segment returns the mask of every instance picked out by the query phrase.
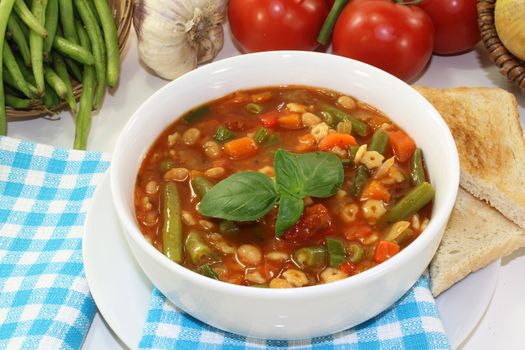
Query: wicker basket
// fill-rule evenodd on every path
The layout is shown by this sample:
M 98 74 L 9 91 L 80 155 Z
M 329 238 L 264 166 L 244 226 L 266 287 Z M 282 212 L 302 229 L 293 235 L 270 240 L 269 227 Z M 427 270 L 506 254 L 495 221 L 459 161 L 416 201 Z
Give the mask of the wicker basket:
M 118 41 L 120 50 L 122 52 L 129 34 L 131 26 L 133 14 L 133 0 L 109 0 L 109 1 L 117 26 Z M 66 108 L 68 103 L 64 102 L 56 108 L 50 109 L 41 104 L 32 106 L 32 109 L 18 110 L 10 107 L 6 107 L 6 113 L 9 118 L 34 118 L 57 113 Z M 73 88 L 74 95 L 77 100 L 79 99 L 82 89 L 82 85 L 75 81 Z
M 478 22 L 482 40 L 489 53 L 490 58 L 499 68 L 500 73 L 506 77 L 510 81 L 514 83 L 520 87 L 522 92 L 525 94 L 525 63 L 510 53 L 503 45 L 500 40 L 496 31 L 494 20 L 494 11 L 496 0 L 478 0 L 477 6 L 478 16 Z

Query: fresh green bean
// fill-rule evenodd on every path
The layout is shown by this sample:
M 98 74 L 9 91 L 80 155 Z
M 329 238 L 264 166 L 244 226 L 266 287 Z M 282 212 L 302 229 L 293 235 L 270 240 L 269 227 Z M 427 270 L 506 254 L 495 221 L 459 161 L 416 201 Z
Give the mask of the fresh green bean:
M 76 61 L 67 57 L 64 57 L 64 60 L 68 69 L 68 70 L 74 78 L 78 82 L 82 81 L 82 69 L 81 69 Z
M 210 107 L 206 105 L 197 108 L 188 112 L 182 117 L 183 119 L 186 124 L 190 124 L 198 120 L 203 117 L 210 111 Z
M 220 257 L 212 249 L 202 238 L 200 233 L 195 230 L 190 230 L 186 238 L 185 245 L 185 250 L 189 257 L 192 263 L 197 266 L 207 262 L 212 262 L 219 261 Z
M 246 110 L 251 113 L 257 115 L 263 112 L 264 109 L 262 105 L 254 103 L 248 103 L 245 107 Z
M 98 24 L 94 13 L 92 13 L 91 9 L 88 5 L 87 0 L 74 0 L 75 5 L 85 27 L 91 43 L 93 55 L 95 59 L 96 85 L 94 108 L 97 109 L 101 106 L 105 92 L 106 80 L 106 66 L 105 47 L 103 41 L 102 31 Z
M 370 151 L 375 151 L 381 154 L 385 154 L 384 153 L 388 144 L 388 135 L 387 133 L 384 129 L 380 128 L 375 131 L 373 135 L 370 143 L 368 147 L 369 152 Z
M 216 280 L 220 280 L 219 279 L 217 275 L 214 270 L 213 270 L 209 264 L 204 264 L 200 269 L 200 273 L 205 276 Z
M 46 37 L 48 34 L 41 20 L 33 13 L 29 9 L 24 1 L 25 0 L 16 0 L 14 8 L 15 11 L 19 17 L 32 31 L 36 33 L 42 37 Z M 37 0 L 33 0 L 33 4 Z
M 32 104 L 32 100 L 28 99 L 19 98 L 19 97 L 6 93 L 5 96 L 5 101 L 6 105 L 16 109 L 26 109 L 30 108 Z
M 172 160 L 171 159 L 167 159 L 160 162 L 158 170 L 163 174 L 170 169 L 175 167 L 176 163 Z
M 365 165 L 359 165 L 356 170 L 354 178 L 354 180 L 350 189 L 350 193 L 354 198 L 359 197 L 369 177 L 369 173 Z
M 91 65 L 95 64 L 95 59 L 91 52 L 80 46 L 71 42 L 64 38 L 56 35 L 53 46 L 56 50 L 64 54 L 78 62 L 87 65 Z
M 360 146 L 355 145 L 351 145 L 353 146 L 350 146 L 349 151 L 349 155 L 351 158 L 353 163 L 353 159 L 354 160 L 358 150 Z
M 46 0 L 48 1 L 45 13 L 45 27 L 49 35 L 44 39 L 44 43 L 43 50 L 45 56 L 48 56 L 51 49 L 53 45 L 54 39 L 57 32 L 58 24 L 59 9 L 58 0 Z
M 194 192 L 202 199 L 206 194 L 206 193 L 215 185 L 203 176 L 195 176 L 191 181 L 191 185 Z
M 45 92 L 43 96 L 42 95 L 42 100 L 45 106 L 50 110 L 59 106 L 60 104 L 60 99 L 53 89 L 46 84 Z
M 414 153 L 410 161 L 410 173 L 412 184 L 416 186 L 419 185 L 425 181 L 425 172 L 423 164 L 422 156 L 422 152 L 420 148 L 417 148 Z
M 44 82 L 43 53 L 43 37 L 34 31 L 32 29 L 29 35 L 29 42 L 31 57 L 31 61 L 33 73 L 34 77 L 35 77 L 36 87 L 39 93 L 43 93 L 45 89 Z M 32 5 L 32 12 L 37 20 L 44 25 L 45 22 L 45 11 L 47 3 L 47 0 L 33 0 Z
M 213 136 L 214 139 L 220 142 L 224 142 L 231 139 L 235 137 L 234 133 L 223 125 L 219 125 L 214 135 Z
M 336 119 L 330 112 L 326 111 L 320 111 L 320 115 L 321 115 L 325 123 L 330 126 L 334 126 L 336 123 Z
M 16 84 L 16 88 L 22 92 L 25 96 L 29 97 L 33 97 L 30 91 L 27 83 L 23 75 L 12 51 L 6 40 L 4 41 L 3 48 L 3 58 L 4 62 L 3 63 L 6 68 L 9 72 L 11 76 Z
M 266 128 L 262 127 L 259 129 L 258 129 L 254 136 L 254 140 L 259 144 L 262 144 L 266 139 L 268 135 L 268 131 Z
M 324 265 L 326 261 L 327 255 L 327 250 L 325 246 L 312 246 L 300 248 L 293 253 L 293 261 L 302 269 L 310 267 L 320 267 Z
M 31 61 L 29 46 L 25 35 L 19 20 L 15 14 L 11 14 L 9 18 L 8 25 L 7 29 L 11 32 L 13 40 L 16 44 L 26 66 L 29 66 L 31 63 L 30 59 Z
M 64 82 L 52 68 L 48 66 L 45 66 L 44 72 L 45 70 L 44 77 L 46 82 L 55 92 L 60 98 L 65 98 L 67 94 L 67 88 Z
M 60 0 L 59 3 L 60 7 L 59 9 L 61 25 L 62 25 L 63 33 L 64 38 L 71 42 L 75 44 L 79 44 L 79 40 L 78 35 L 75 28 L 74 18 L 74 11 L 73 4 L 72 0 Z
M 86 2 L 92 13 L 96 15 L 97 13 L 96 6 L 95 8 L 94 1 L 92 0 L 91 0 L 86 1 Z M 101 20 L 100 16 L 95 16 L 95 18 L 97 22 L 98 25 L 101 26 Z
M 414 188 L 393 206 L 380 220 L 383 223 L 393 223 L 401 220 L 405 220 L 429 203 L 434 197 L 435 192 L 432 186 L 428 182 L 424 182 Z
M 0 64 L 0 135 L 6 135 L 7 131 L 7 117 L 5 109 L 5 102 L 4 89 L 2 81 L 2 77 L 3 69 L 1 69 L 3 64 L 3 45 L 0 45 Z M 14 0 L 2 0 L 0 3 L 0 43 L 3 43 L 5 38 L 5 34 L 9 17 L 13 8 Z
M 93 104 L 95 84 L 95 68 L 91 65 L 85 65 L 84 68 L 82 80 L 82 92 L 79 103 L 78 112 L 76 116 L 74 148 L 77 149 L 86 149 L 88 137 L 91 125 L 92 110 Z M 86 50 L 90 50 L 90 41 L 84 29 L 79 24 L 77 31 L 82 47 Z
M 65 98 L 67 102 L 72 113 L 76 113 L 77 109 L 77 104 L 73 93 L 73 89 L 69 74 L 67 70 L 66 64 L 61 56 L 55 52 L 53 52 L 53 65 L 56 72 L 65 84 L 67 92 Z
M 22 58 L 21 58 L 17 55 L 15 55 L 15 58 L 18 64 L 18 66 L 23 75 L 25 80 L 29 83 L 33 85 L 35 84 L 34 77 L 30 68 L 27 67 L 24 63 Z M 36 92 L 36 87 L 35 90 Z
M 163 225 L 162 229 L 163 253 L 172 260 L 178 263 L 182 263 L 183 259 L 183 240 L 182 233 L 181 210 L 181 205 L 176 183 L 172 182 L 169 182 L 161 188 L 162 192 L 162 207 Z
M 4 64 L 3 70 L 2 68 L 3 74 L 3 82 L 21 92 L 21 91 L 18 85 L 20 81 L 16 81 L 11 74 L 6 68 Z M 32 85 L 28 83 L 27 83 L 30 93 L 30 95 L 35 96 L 39 95 L 38 94 L 36 88 Z
M 329 237 L 325 237 L 325 241 L 328 253 L 329 261 L 329 267 L 339 267 L 340 264 L 346 260 L 346 255 L 345 250 L 343 244 L 340 239 Z
M 93 2 L 96 8 L 98 14 L 97 18 L 100 19 L 100 23 L 102 27 L 104 36 L 104 40 L 106 48 L 107 62 L 107 83 L 111 88 L 115 87 L 118 81 L 120 73 L 120 53 L 118 43 L 117 29 L 107 0 L 94 0 Z
M 368 134 L 368 127 L 366 123 L 364 123 L 345 112 L 327 103 L 321 102 L 319 104 L 319 108 L 324 111 L 328 112 L 332 115 L 336 117 L 340 121 L 350 121 L 352 124 L 352 132 L 358 135 L 363 137 Z
M 351 243 L 346 247 L 346 251 L 348 252 L 348 258 L 350 262 L 356 264 L 360 262 L 362 260 L 364 252 L 363 247 L 358 243 Z

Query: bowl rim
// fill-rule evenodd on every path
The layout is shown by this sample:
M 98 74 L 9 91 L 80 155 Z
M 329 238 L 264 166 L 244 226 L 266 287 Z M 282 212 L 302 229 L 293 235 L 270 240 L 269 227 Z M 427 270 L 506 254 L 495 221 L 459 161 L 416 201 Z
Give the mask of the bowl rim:
M 390 271 L 410 263 L 410 259 L 430 243 L 435 236 L 442 233 L 440 227 L 444 226 L 453 208 L 459 186 L 459 158 L 454 140 L 447 125 L 432 104 L 409 85 L 392 75 L 368 64 L 339 56 L 316 52 L 298 51 L 274 51 L 247 54 L 228 58 L 213 62 L 187 73 L 164 86 L 147 99 L 133 114 L 120 134 L 114 149 L 110 170 L 111 189 L 114 206 L 125 232 L 127 239 L 131 239 L 158 264 L 203 288 L 220 289 L 224 292 L 237 296 L 248 295 L 262 299 L 287 299 L 291 296 L 298 298 L 320 297 L 363 285 L 381 277 Z M 451 151 L 447 158 L 452 172 L 447 180 L 449 190 L 443 193 L 442 206 L 433 209 L 432 218 L 425 230 L 426 234 L 422 234 L 399 253 L 386 261 L 368 270 L 344 279 L 331 283 L 297 288 L 281 289 L 277 292 L 270 288 L 252 288 L 215 280 L 201 275 L 172 261 L 147 242 L 137 225 L 135 220 L 129 220 L 127 215 L 126 202 L 117 189 L 119 157 L 125 152 L 126 134 L 135 127 L 135 122 L 144 111 L 148 109 L 148 105 L 167 90 L 203 73 L 217 70 L 227 66 L 234 66 L 237 61 L 256 60 L 261 57 L 278 60 L 290 56 L 298 58 L 306 58 L 328 60 L 343 60 L 398 84 L 400 88 L 411 97 L 420 100 L 424 105 L 428 113 L 443 134 L 444 141 L 449 147 Z M 179 116 L 172 120 L 178 120 Z

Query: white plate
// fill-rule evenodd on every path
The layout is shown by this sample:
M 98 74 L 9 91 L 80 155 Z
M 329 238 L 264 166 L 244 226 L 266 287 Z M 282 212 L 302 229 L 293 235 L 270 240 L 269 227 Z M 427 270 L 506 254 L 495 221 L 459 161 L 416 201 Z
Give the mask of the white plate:
M 83 247 L 83 255 L 86 277 L 93 297 L 100 312 L 109 326 L 127 347 L 136 348 L 141 337 L 148 310 L 150 298 L 153 287 L 133 258 L 122 232 L 112 205 L 109 176 L 105 176 L 96 191 L 86 219 Z M 483 315 L 493 294 L 498 278 L 500 267 L 500 259 L 485 268 L 472 274 L 442 294 L 437 299 L 437 305 L 447 334 L 453 348 L 457 348 L 473 330 Z

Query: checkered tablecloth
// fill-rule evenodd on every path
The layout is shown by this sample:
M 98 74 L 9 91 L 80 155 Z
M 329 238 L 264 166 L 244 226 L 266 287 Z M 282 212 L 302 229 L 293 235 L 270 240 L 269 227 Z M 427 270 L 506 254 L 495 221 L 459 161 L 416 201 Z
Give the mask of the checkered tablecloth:
M 84 276 L 81 252 L 83 225 L 90 201 L 96 186 L 109 165 L 109 156 L 101 153 L 65 150 L 0 136 L 0 349 L 76 349 L 80 348 L 94 316 L 96 309 Z
M 338 333 L 334 335 L 298 341 L 278 341 L 253 339 L 221 331 L 195 319 L 181 311 L 165 298 L 158 290 L 154 289 L 151 300 L 149 312 L 141 341 L 139 345 L 140 349 L 165 349 L 248 350 L 262 349 L 281 350 L 288 348 L 296 350 L 302 349 L 323 350 L 339 349 L 344 350 L 393 350 L 412 349 L 416 350 L 435 349 L 451 349 L 438 314 L 435 302 L 430 292 L 428 275 L 423 275 L 416 283 L 396 304 L 373 319 L 349 330 Z

